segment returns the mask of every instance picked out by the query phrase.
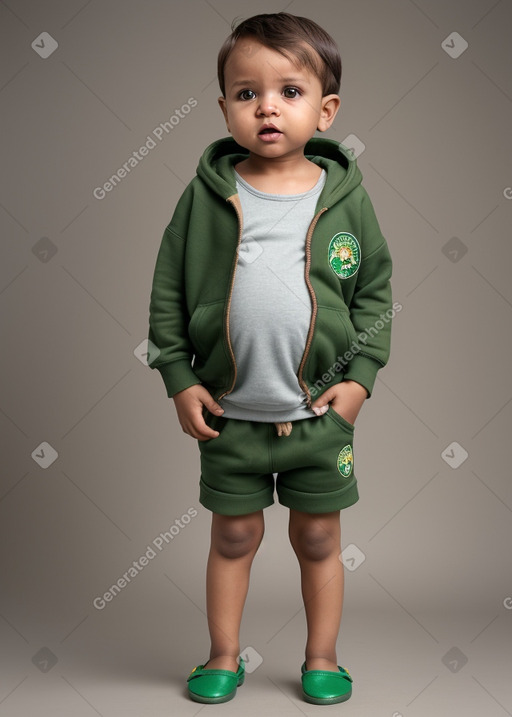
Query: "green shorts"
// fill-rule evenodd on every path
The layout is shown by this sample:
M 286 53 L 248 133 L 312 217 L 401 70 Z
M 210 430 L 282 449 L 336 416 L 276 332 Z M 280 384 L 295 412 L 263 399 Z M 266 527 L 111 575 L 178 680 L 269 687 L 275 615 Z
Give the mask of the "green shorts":
M 354 427 L 330 407 L 322 416 L 293 421 L 291 435 L 278 437 L 274 423 L 240 420 L 216 416 L 207 411 L 205 417 L 206 423 L 220 433 L 218 437 L 198 442 L 201 456 L 200 503 L 213 512 L 226 515 L 241 515 L 260 510 L 274 503 L 274 488 L 282 505 L 307 513 L 325 513 L 345 508 L 355 503 L 359 498 L 354 468 L 353 443 Z M 274 473 L 277 477 L 274 484 Z

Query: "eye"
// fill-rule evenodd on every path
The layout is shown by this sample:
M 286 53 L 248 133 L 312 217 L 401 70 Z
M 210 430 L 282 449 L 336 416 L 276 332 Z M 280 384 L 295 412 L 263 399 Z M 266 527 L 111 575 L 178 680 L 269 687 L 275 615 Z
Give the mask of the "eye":
M 283 91 L 283 95 L 287 98 L 292 99 L 297 97 L 301 94 L 299 89 L 294 87 L 286 87 Z
M 253 99 L 256 95 L 255 94 L 252 90 L 246 89 L 242 90 L 239 94 L 239 98 L 242 100 L 249 100 Z

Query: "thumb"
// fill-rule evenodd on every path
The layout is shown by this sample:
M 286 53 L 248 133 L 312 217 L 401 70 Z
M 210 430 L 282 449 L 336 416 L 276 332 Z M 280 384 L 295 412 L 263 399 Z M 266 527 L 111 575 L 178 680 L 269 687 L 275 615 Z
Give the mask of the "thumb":
M 312 409 L 319 417 L 328 411 L 330 401 L 333 400 L 334 396 L 332 389 L 327 389 L 312 405 Z
M 204 388 L 204 393 L 201 400 L 203 404 L 211 413 L 220 414 L 224 412 L 224 409 L 214 400 L 209 392 Z

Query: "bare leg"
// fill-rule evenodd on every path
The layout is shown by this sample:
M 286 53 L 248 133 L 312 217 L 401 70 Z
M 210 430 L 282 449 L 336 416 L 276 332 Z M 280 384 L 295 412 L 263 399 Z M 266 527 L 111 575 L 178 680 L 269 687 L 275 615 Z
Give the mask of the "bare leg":
M 250 570 L 252 562 L 263 537 L 264 527 L 263 510 L 244 515 L 238 516 L 228 516 L 212 513 L 211 545 L 208 559 L 206 585 L 208 623 L 211 641 L 210 658 L 205 669 L 225 669 L 237 672 L 238 667 L 237 658 L 240 652 L 239 633 L 243 610 L 249 586 Z
M 289 535 L 290 541 L 299 561 L 301 572 L 301 585 L 306 615 L 308 635 L 305 654 L 307 670 L 316 669 L 338 671 L 336 651 L 336 643 L 339 631 L 343 602 L 344 580 L 343 565 L 339 558 L 341 546 L 340 511 L 320 514 L 310 514 L 290 509 Z

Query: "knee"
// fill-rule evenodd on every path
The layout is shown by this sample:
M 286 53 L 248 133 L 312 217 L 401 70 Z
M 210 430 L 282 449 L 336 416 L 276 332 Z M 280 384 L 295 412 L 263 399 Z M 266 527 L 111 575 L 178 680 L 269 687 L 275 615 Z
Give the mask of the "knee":
M 262 522 L 252 519 L 247 520 L 242 516 L 222 516 L 215 527 L 212 533 L 212 541 L 218 553 L 223 557 L 231 559 L 241 558 L 247 556 L 256 552 L 262 539 L 264 530 Z
M 322 525 L 316 524 L 312 524 L 298 531 L 290 532 L 290 539 L 293 548 L 298 558 L 313 561 L 320 561 L 330 557 L 334 550 L 336 550 L 336 542 L 326 529 Z

